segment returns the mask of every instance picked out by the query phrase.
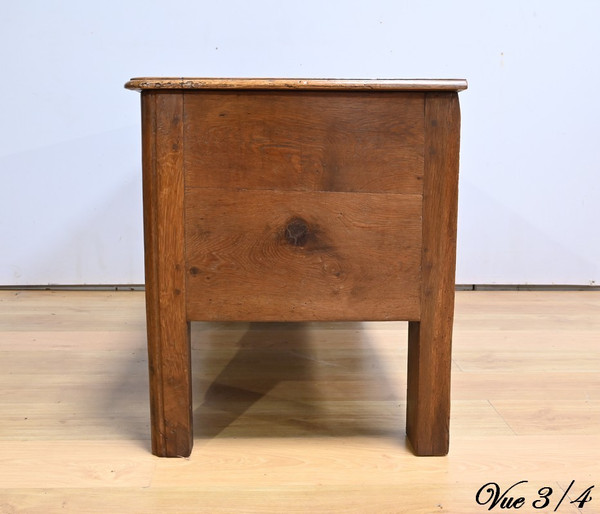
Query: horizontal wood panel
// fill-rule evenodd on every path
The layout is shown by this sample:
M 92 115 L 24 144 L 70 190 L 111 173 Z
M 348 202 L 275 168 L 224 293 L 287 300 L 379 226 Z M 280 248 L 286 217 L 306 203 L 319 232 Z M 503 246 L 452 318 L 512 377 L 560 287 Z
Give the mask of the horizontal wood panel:
M 422 93 L 382 92 L 313 92 L 207 91 L 185 93 L 185 156 L 186 184 L 191 187 L 222 187 L 244 189 L 276 189 L 314 191 L 341 191 L 421 193 L 424 156 L 424 97 Z
M 421 231 L 421 197 L 417 195 L 336 193 L 318 192 L 230 191 L 215 189 L 187 189 L 186 194 L 186 238 L 187 314 L 189 320 L 241 320 L 264 321 L 337 320 L 415 320 L 419 318 L 419 302 Z

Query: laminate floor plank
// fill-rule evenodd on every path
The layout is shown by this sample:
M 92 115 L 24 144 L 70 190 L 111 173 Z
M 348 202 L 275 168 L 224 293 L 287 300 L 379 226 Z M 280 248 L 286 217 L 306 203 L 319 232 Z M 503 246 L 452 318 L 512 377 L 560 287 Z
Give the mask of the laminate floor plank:
M 407 323 L 194 323 L 192 327 L 195 446 L 190 459 L 161 459 L 150 455 L 149 413 L 144 300 L 143 292 L 96 292 L 0 291 L 0 513 L 253 513 L 487 513 L 489 505 L 478 505 L 474 499 L 481 486 L 494 481 L 504 490 L 525 479 L 512 491 L 527 498 L 519 512 L 552 512 L 564 494 L 558 513 L 600 513 L 600 452 L 600 292 L 457 292 L 454 336 L 450 454 L 446 457 L 414 457 L 405 440 Z M 553 488 L 546 510 L 532 507 L 543 487 Z M 577 500 L 593 484 L 590 501 L 581 505 Z

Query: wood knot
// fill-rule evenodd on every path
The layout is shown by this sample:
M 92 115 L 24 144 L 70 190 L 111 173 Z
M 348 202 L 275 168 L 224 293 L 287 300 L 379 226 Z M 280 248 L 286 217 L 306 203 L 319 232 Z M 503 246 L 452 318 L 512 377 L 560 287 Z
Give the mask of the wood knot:
M 309 234 L 309 227 L 307 223 L 303 219 L 299 218 L 292 218 L 288 223 L 285 230 L 285 238 L 288 243 L 294 246 L 304 246 L 308 238 Z

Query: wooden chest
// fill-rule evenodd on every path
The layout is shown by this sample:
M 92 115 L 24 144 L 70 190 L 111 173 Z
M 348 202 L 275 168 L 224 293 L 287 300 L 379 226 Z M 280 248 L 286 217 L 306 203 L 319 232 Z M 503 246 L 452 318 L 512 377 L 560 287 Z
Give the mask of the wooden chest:
M 140 78 L 129 81 L 125 87 L 142 91 L 143 176 L 148 338 L 150 369 L 153 453 L 162 456 L 188 456 L 193 446 L 189 322 L 198 321 L 409 320 L 409 349 L 407 435 L 417 455 L 442 455 L 448 451 L 450 356 L 453 310 L 460 118 L 457 92 L 467 87 L 463 80 L 325 80 Z

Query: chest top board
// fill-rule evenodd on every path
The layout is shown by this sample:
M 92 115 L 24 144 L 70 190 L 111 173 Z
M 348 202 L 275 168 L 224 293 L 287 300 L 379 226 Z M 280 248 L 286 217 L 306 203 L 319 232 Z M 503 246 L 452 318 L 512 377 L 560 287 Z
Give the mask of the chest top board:
M 450 351 L 453 313 L 460 122 L 458 92 L 467 88 L 466 80 L 405 80 L 154 78 L 132 78 L 125 87 L 142 92 L 142 137 L 146 285 L 153 452 L 162 456 L 189 455 L 192 443 L 189 325 L 190 321 L 285 321 L 404 320 L 409 322 L 409 348 L 407 436 L 418 455 L 444 455 L 448 450 Z

